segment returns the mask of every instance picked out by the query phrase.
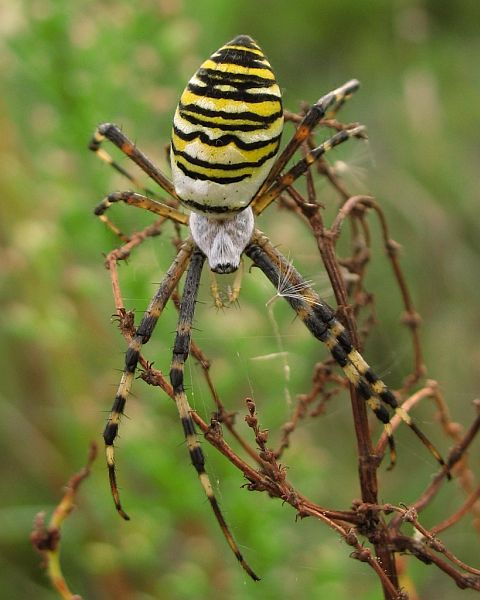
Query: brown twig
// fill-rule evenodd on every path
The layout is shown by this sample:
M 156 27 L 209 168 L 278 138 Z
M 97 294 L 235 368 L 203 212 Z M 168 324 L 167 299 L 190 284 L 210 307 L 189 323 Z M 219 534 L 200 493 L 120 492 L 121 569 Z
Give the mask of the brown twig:
M 92 464 L 97 454 L 97 446 L 91 443 L 86 465 L 68 481 L 63 497 L 55 509 L 48 525 L 45 525 L 45 513 L 38 513 L 35 519 L 34 526 L 31 536 L 31 543 L 44 559 L 47 572 L 53 586 L 64 600 L 81 600 L 80 596 L 73 594 L 67 584 L 62 571 L 60 560 L 60 551 L 61 529 L 63 523 L 75 507 L 75 498 L 81 483 L 89 476 Z
M 333 236 L 338 239 L 343 221 L 355 211 L 360 211 L 361 216 L 367 207 L 374 210 L 379 220 L 384 247 L 391 264 L 395 279 L 398 285 L 403 302 L 405 311 L 402 321 L 410 330 L 412 337 L 414 356 L 414 368 L 412 374 L 405 380 L 403 390 L 407 392 L 418 380 L 424 376 L 426 371 L 418 331 L 421 320 L 415 308 L 398 258 L 399 244 L 391 238 L 387 221 L 382 209 L 376 200 L 369 196 L 359 195 L 350 197 L 340 209 L 332 225 L 331 230 Z
M 210 372 L 210 360 L 193 340 L 189 351 L 200 364 L 215 407 L 215 416 L 209 425 L 193 410 L 192 418 L 209 443 L 244 475 L 249 491 L 266 492 L 293 507 L 300 518 L 313 517 L 326 524 L 354 549 L 351 556 L 368 564 L 378 575 L 386 600 L 398 600 L 408 597 L 400 588 L 397 575 L 396 556 L 399 552 L 408 552 L 427 564 L 434 563 L 461 587 L 479 589 L 478 570 L 465 564 L 447 550 L 436 537 L 436 533 L 455 524 L 477 504 L 480 488 L 464 487 L 471 490 L 463 506 L 429 531 L 418 521 L 418 513 L 433 500 L 444 480 L 444 473 L 439 473 L 418 500 L 410 508 L 378 504 L 377 470 L 386 447 L 386 439 L 383 435 L 374 449 L 372 444 L 365 402 L 358 395 L 354 387 L 349 387 L 357 443 L 359 479 L 362 501 L 352 503 L 352 510 L 339 510 L 322 507 L 306 497 L 288 481 L 286 467 L 277 461 L 291 442 L 291 434 L 306 415 L 323 414 L 326 402 L 347 386 L 345 378 L 332 372 L 330 359 L 316 364 L 310 390 L 297 396 L 297 402 L 289 419 L 283 426 L 279 447 L 275 450 L 268 446 L 268 431 L 261 428 L 253 399 L 247 399 L 246 423 L 254 434 L 257 450 L 234 427 L 234 413 L 229 412 L 217 391 Z M 317 172 L 328 180 L 339 195 L 340 208 L 330 227 L 325 226 L 312 172 L 306 173 L 306 198 L 294 188 L 288 188 L 279 203 L 300 216 L 309 227 L 315 239 L 323 265 L 327 272 L 338 307 L 338 312 L 356 348 L 370 328 L 374 317 L 368 317 L 361 337 L 357 328 L 359 317 L 364 308 L 373 306 L 373 296 L 365 288 L 367 269 L 373 254 L 368 216 L 369 211 L 374 211 L 378 219 L 384 246 L 404 305 L 404 322 L 410 330 L 413 350 L 413 368 L 399 392 L 401 396 L 411 393 L 401 407 L 407 412 L 423 399 L 429 397 L 436 403 L 444 430 L 457 441 L 448 458 L 449 468 L 462 464 L 456 471 L 467 481 L 470 472 L 466 467 L 465 452 L 480 428 L 480 416 L 462 438 L 458 424 L 453 423 L 435 382 L 430 381 L 412 393 L 412 387 L 424 377 L 425 369 L 418 331 L 420 320 L 412 301 L 398 258 L 399 245 L 391 239 L 386 218 L 377 201 L 369 196 L 351 196 L 342 180 L 325 159 L 317 162 Z M 121 332 L 129 342 L 135 332 L 133 314 L 124 308 L 116 264 L 129 256 L 130 252 L 147 238 L 158 234 L 163 223 L 161 218 L 151 227 L 130 236 L 121 247 L 108 255 L 106 262 L 111 277 L 114 299 Z M 160 386 L 172 400 L 173 391 L 165 376 L 141 355 L 142 378 L 151 385 Z M 349 222 L 351 237 L 351 256 L 340 259 L 336 247 L 339 236 L 345 222 Z M 235 440 L 244 454 L 253 461 L 254 467 L 229 445 L 223 437 L 222 425 Z M 404 523 L 410 523 L 422 536 L 422 541 L 405 535 L 400 530 Z M 322 124 L 339 130 L 346 126 L 330 118 Z M 302 114 L 286 113 L 286 119 L 299 124 Z M 304 153 L 316 145 L 312 136 L 304 145 Z M 399 426 L 400 418 L 394 417 L 391 423 L 393 431 Z M 392 511 L 396 513 L 387 525 L 387 517 Z M 172 300 L 178 305 L 178 297 L 175 293 Z M 318 403 L 314 409 L 309 409 L 318 398 Z M 373 550 L 363 545 L 371 544 Z
M 452 448 L 447 458 L 447 464 L 450 470 L 460 461 L 480 429 L 480 413 L 476 418 L 465 435 L 457 445 Z M 440 471 L 433 479 L 431 483 L 416 501 L 410 506 L 418 512 L 419 512 L 429 505 L 438 492 L 446 476 L 446 471 Z M 397 517 L 390 522 L 390 527 L 393 531 L 399 528 L 401 518 Z
M 441 570 L 454 580 L 457 586 L 462 589 L 471 589 L 480 591 L 480 576 L 469 573 L 465 574 L 458 571 L 454 567 L 425 546 L 425 544 L 405 535 L 398 535 L 392 538 L 399 552 L 407 552 L 419 559 L 422 562 L 426 564 L 435 564 Z
M 307 416 L 314 417 L 325 414 L 326 406 L 329 401 L 343 389 L 347 388 L 347 383 L 345 378 L 333 372 L 331 366 L 332 360 L 326 360 L 315 365 L 312 380 L 312 387 L 309 392 L 297 395 L 296 401 L 296 405 L 287 421 L 281 427 L 282 434 L 278 448 L 275 451 L 276 458 L 280 458 L 283 453 L 289 446 L 291 437 L 299 423 Z M 309 411 L 309 407 L 317 400 L 316 407 Z M 329 384 L 334 384 L 330 389 Z
M 465 502 L 458 510 L 449 517 L 431 529 L 431 533 L 434 535 L 441 532 L 454 525 L 463 517 L 469 512 L 471 511 L 475 504 L 479 502 L 480 496 L 480 484 L 470 495 Z
M 310 226 L 329 279 L 346 328 L 355 347 L 359 347 L 359 343 L 355 319 L 348 301 L 348 297 L 335 250 L 335 243 L 336 239 L 333 231 L 324 227 L 323 220 L 320 213 L 320 207 L 311 196 L 309 203 L 301 202 L 297 195 L 298 204 Z M 370 504 L 377 504 L 378 484 L 376 472 L 379 464 L 378 457 L 374 455 L 369 428 L 365 402 L 359 397 L 356 389 L 350 384 L 350 395 L 359 461 L 359 467 L 360 485 L 363 502 Z M 381 520 L 374 516 L 376 523 L 376 532 L 374 538 L 375 551 L 378 558 L 390 583 L 388 586 L 382 581 L 385 598 L 394 599 L 390 587 L 398 588 L 398 578 L 396 572 L 394 554 L 389 550 L 386 527 Z M 294 190 L 292 195 L 298 194 Z

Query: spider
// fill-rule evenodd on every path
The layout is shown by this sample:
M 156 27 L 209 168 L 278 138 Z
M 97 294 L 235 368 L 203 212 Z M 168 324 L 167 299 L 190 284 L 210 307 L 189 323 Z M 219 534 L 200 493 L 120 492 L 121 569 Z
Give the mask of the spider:
M 114 443 L 133 381 L 142 346 L 149 340 L 166 304 L 186 270 L 186 275 L 171 363 L 170 378 L 191 461 L 226 540 L 239 562 L 253 580 L 259 579 L 243 557 L 224 519 L 205 468 L 204 455 L 199 443 L 184 386 L 184 367 L 189 351 L 196 298 L 203 265 L 206 259 L 211 271 L 222 274 L 236 272 L 245 253 L 276 287 L 281 280 L 296 293 L 283 296 L 313 335 L 324 343 L 350 382 L 384 425 L 390 445 L 391 467 L 396 460 L 389 410 L 393 409 L 420 439 L 443 468 L 448 469 L 438 451 L 401 407 L 393 394 L 353 346 L 347 331 L 330 308 L 292 265 L 255 226 L 254 217 L 260 214 L 317 161 L 323 154 L 352 137 L 366 138 L 364 127 L 357 125 L 345 127 L 316 147 L 307 152 L 304 157 L 284 172 L 289 161 L 326 113 L 334 114 L 359 87 L 358 80 L 352 80 L 320 98 L 306 113 L 286 147 L 277 157 L 284 120 L 280 90 L 269 62 L 256 42 L 247 35 L 240 35 L 223 46 L 202 64 L 187 84 L 174 115 L 170 149 L 172 181 L 165 177 L 149 159 L 114 124 L 106 123 L 98 127 L 88 148 L 136 184 L 135 179 L 100 146 L 107 139 L 135 163 L 173 199 L 191 211 L 189 216 L 152 197 L 131 191 L 111 193 L 96 207 L 95 214 L 107 222 L 104 212 L 114 203 L 121 202 L 144 209 L 188 227 L 191 234 L 182 245 L 149 305 L 126 351 L 124 370 L 104 433 L 107 463 L 112 494 L 117 511 L 123 518 L 128 519 L 120 500 L 115 471 Z

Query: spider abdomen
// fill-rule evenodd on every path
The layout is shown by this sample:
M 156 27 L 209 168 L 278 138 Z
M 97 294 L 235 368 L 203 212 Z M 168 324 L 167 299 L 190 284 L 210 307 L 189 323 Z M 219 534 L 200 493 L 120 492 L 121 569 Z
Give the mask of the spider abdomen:
M 185 205 L 199 213 L 225 218 L 246 208 L 267 176 L 275 159 L 278 149 L 283 126 L 283 115 L 280 91 L 269 63 L 259 46 L 249 36 L 239 36 L 221 48 L 205 61 L 190 80 L 182 95 L 174 117 L 171 145 L 171 160 L 173 181 L 176 193 Z

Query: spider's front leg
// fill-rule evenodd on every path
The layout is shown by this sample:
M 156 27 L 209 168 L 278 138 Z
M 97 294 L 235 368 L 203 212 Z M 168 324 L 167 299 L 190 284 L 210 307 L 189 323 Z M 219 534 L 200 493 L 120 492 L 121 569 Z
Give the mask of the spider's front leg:
M 337 146 L 353 137 L 362 138 L 366 139 L 366 128 L 362 125 L 358 125 L 344 129 L 335 134 L 324 142 L 308 152 L 305 157 L 292 166 L 287 172 L 278 176 L 265 191 L 255 197 L 251 205 L 254 214 L 259 215 L 275 200 L 279 197 L 282 192 L 290 186 L 302 175 L 322 156 Z
M 129 158 L 134 162 L 152 179 L 165 191 L 173 198 L 178 200 L 175 189 L 171 182 L 153 163 L 121 130 L 118 126 L 112 123 L 105 123 L 98 126 L 89 144 L 89 149 L 94 152 L 100 159 L 108 164 L 139 187 L 143 186 L 126 170 L 113 159 L 101 146 L 105 139 L 107 139 L 116 146 Z M 150 190 L 145 190 L 148 194 Z
M 188 215 L 180 212 L 171 206 L 160 200 L 155 192 L 145 187 L 126 169 L 115 161 L 102 146 L 103 141 L 108 140 L 116 146 L 129 158 L 134 162 L 165 191 L 170 195 L 174 204 L 178 205 L 179 200 L 177 196 L 173 185 L 167 177 L 153 164 L 149 158 L 130 141 L 116 125 L 109 123 L 104 123 L 98 127 L 90 141 L 89 148 L 103 161 L 111 166 L 144 192 L 144 195 L 131 191 L 115 192 L 106 197 L 95 209 L 95 214 L 119 237 L 125 241 L 129 239 L 110 220 L 105 214 L 111 205 L 120 201 L 133 206 L 147 210 L 162 217 L 167 218 L 184 225 L 188 224 Z
M 276 160 L 267 178 L 255 195 L 253 202 L 255 207 L 259 200 L 270 187 L 283 170 L 289 161 L 300 147 L 308 138 L 319 123 L 327 114 L 334 116 L 347 100 L 357 91 L 360 85 L 359 80 L 353 79 L 322 97 L 309 109 L 297 127 L 293 136 Z M 254 209 L 257 215 L 267 206 L 262 206 L 261 210 Z
M 125 355 L 125 366 L 112 409 L 103 435 L 106 448 L 106 456 L 112 495 L 118 512 L 125 519 L 129 519 L 121 504 L 116 478 L 114 448 L 114 443 L 118 433 L 119 424 L 131 389 L 142 346 L 148 341 L 167 302 L 186 268 L 194 247 L 193 241 L 189 238 L 181 247 L 175 259 L 163 279 L 130 343 Z
M 149 211 L 159 216 L 173 221 L 182 225 L 188 225 L 189 218 L 187 214 L 178 211 L 171 207 L 156 200 L 132 191 L 125 191 L 121 192 L 113 192 L 106 197 L 98 204 L 94 210 L 94 214 L 100 218 L 116 235 L 122 238 L 126 237 L 117 229 L 105 215 L 106 211 L 114 204 L 120 202 Z

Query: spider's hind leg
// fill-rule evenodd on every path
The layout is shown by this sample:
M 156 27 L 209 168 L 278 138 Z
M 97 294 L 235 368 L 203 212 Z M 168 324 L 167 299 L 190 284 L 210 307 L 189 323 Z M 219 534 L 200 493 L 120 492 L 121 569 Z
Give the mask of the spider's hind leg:
M 344 372 L 349 381 L 383 424 L 389 441 L 392 467 L 395 462 L 395 450 L 389 414 L 387 407 L 392 408 L 395 412 L 411 429 L 449 476 L 448 468 L 437 449 L 416 425 L 410 416 L 398 403 L 394 395 L 385 384 L 374 372 L 358 351 L 354 348 L 345 327 L 338 321 L 332 308 L 327 305 L 294 268 L 273 246 L 263 234 L 257 230 L 245 252 L 264 273 L 275 286 L 282 277 L 288 277 L 289 285 L 297 293 L 283 296 L 313 335 L 327 346 L 332 356 Z
M 123 509 L 120 499 L 116 477 L 114 443 L 118 435 L 119 426 L 133 382 L 142 346 L 148 341 L 167 302 L 174 290 L 187 265 L 194 246 L 192 240 L 187 240 L 179 251 L 175 259 L 162 281 L 130 343 L 125 355 L 125 364 L 123 373 L 103 435 L 105 443 L 106 458 L 112 495 L 118 512 L 124 518 L 128 520 L 128 516 Z
M 195 250 L 192 256 L 188 270 L 181 302 L 172 362 L 170 376 L 178 411 L 192 463 L 197 472 L 201 484 L 227 542 L 241 565 L 253 580 L 260 580 L 246 562 L 241 553 L 230 531 L 222 513 L 215 495 L 208 475 L 205 469 L 205 458 L 198 439 L 184 387 L 184 365 L 189 353 L 192 326 L 199 283 L 205 257 L 200 250 Z

